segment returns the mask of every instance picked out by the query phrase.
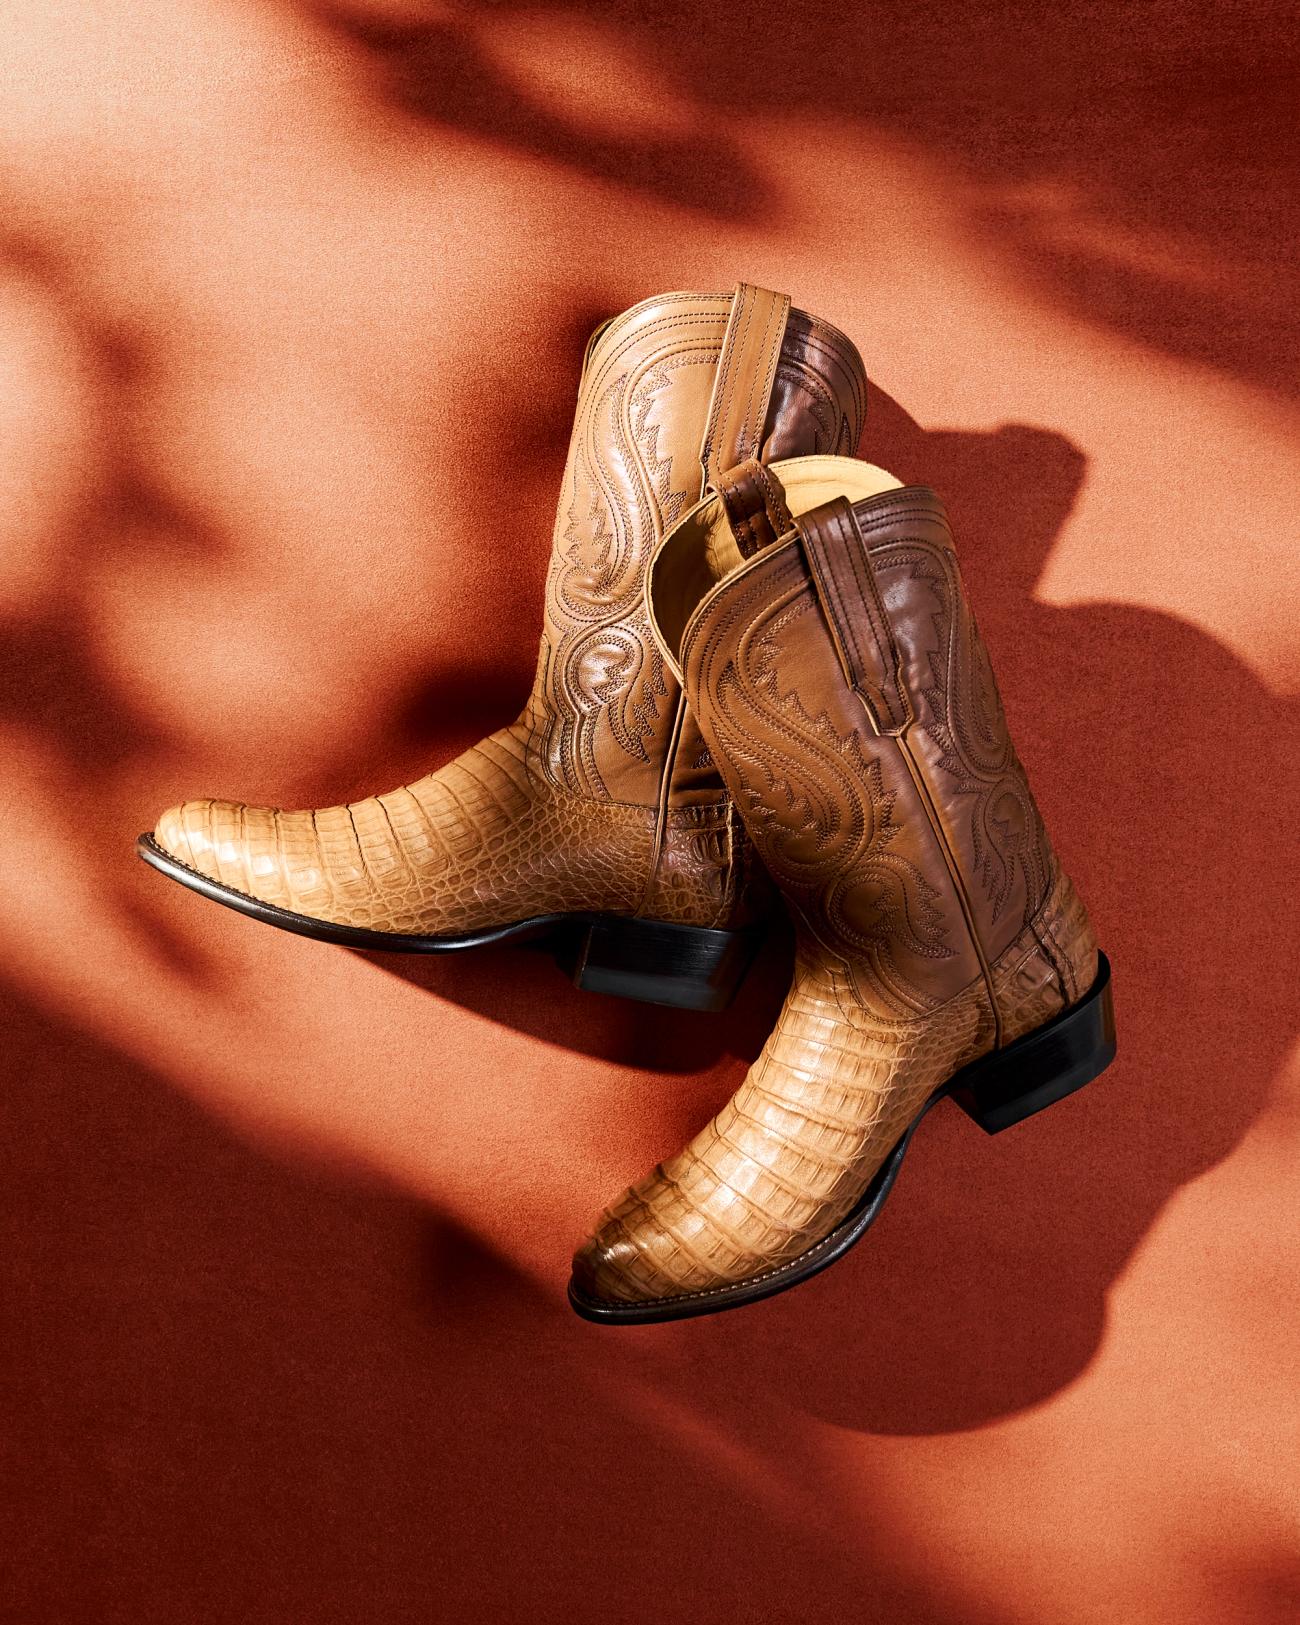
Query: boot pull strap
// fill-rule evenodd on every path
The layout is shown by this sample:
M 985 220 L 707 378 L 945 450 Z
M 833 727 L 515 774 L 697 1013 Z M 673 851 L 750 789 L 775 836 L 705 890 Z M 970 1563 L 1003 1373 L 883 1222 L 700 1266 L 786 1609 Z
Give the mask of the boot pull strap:
M 860 696 L 877 735 L 898 735 L 914 720 L 911 702 L 901 675 L 899 653 L 869 559 L 866 540 L 851 501 L 840 496 L 795 520 L 812 580 L 846 680 Z
M 723 505 L 740 553 L 747 558 L 789 532 L 794 526 L 794 521 L 786 502 L 784 488 L 768 466 L 752 458 L 717 476 L 716 488 Z
M 791 304 L 790 297 L 741 282 L 736 287 L 720 353 L 701 452 L 705 492 L 716 487 L 719 474 L 761 453 L 763 431 Z

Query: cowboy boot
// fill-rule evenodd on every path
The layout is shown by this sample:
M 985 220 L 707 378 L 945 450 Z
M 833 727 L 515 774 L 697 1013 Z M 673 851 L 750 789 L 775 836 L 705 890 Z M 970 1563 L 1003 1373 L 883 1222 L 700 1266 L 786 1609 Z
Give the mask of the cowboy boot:
M 787 1289 L 839 1259 L 875 1219 L 918 1122 L 937 1101 L 951 1097 L 989 1133 L 1005 1128 L 1094 1079 L 1115 1054 L 1108 971 L 1081 901 L 1057 860 L 1010 737 L 986 649 L 965 595 L 946 515 L 937 497 L 857 461 L 811 457 L 753 472 L 750 496 L 782 539 L 748 556 L 719 496 L 703 501 L 666 539 L 652 568 L 651 601 L 657 632 L 760 856 L 786 899 L 797 936 L 793 979 L 775 1028 L 736 1096 L 687 1148 L 624 1194 L 576 1257 L 570 1300 L 584 1317 L 613 1323 L 673 1319 L 737 1306 Z
M 663 532 L 731 468 L 747 460 L 855 448 L 864 418 L 866 382 L 860 357 L 847 338 L 778 295 L 741 283 L 732 298 L 678 292 L 643 302 L 596 330 L 587 348 L 547 580 L 544 627 L 534 688 L 519 720 L 416 783 L 345 806 L 299 812 L 200 799 L 167 810 L 137 846 L 146 862 L 207 897 L 284 929 L 361 949 L 434 952 L 545 935 L 580 987 L 690 1008 L 719 1008 L 728 1001 L 751 956 L 764 890 L 736 812 L 648 628 L 647 563 Z

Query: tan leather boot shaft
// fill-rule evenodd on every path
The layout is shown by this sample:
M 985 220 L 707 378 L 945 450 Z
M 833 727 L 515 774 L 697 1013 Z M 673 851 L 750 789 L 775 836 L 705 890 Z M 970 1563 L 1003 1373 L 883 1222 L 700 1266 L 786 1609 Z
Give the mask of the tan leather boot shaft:
M 1048 1023 L 1089 989 L 1097 972 L 1097 949 L 1086 914 L 1054 854 L 1010 736 L 989 659 L 961 581 L 950 530 L 937 497 L 861 464 L 815 458 L 773 467 L 793 511 L 806 513 L 790 535 L 745 561 L 717 501 L 705 504 L 668 539 L 654 568 L 652 603 L 701 727 L 762 859 L 785 897 L 797 927 L 797 968 L 775 1029 L 737 1096 L 686 1149 L 625 1194 L 575 1260 L 575 1292 L 590 1302 L 641 1304 L 699 1299 L 810 1267 L 930 1097 L 964 1067 Z
M 730 926 L 750 914 L 753 864 L 738 820 L 649 627 L 645 593 L 648 558 L 664 532 L 732 461 L 855 447 L 865 411 L 865 378 L 858 353 L 842 335 L 774 294 L 743 285 L 733 297 L 678 292 L 647 301 L 605 324 L 589 345 L 556 523 L 536 684 L 521 719 L 419 782 L 347 806 L 292 812 L 213 800 L 190 801 L 163 814 L 145 856 L 168 855 L 187 873 L 216 882 L 207 892 L 238 907 L 243 897 L 269 906 L 258 915 L 300 930 L 313 920 L 424 941 L 563 913 L 631 915 L 698 926 Z

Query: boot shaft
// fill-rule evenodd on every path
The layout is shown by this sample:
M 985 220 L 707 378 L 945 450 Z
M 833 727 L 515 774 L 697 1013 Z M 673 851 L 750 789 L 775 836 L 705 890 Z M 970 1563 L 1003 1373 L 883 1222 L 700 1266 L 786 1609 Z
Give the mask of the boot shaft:
M 1069 1002 L 1088 972 L 1080 945 L 1092 942 L 1085 916 L 1057 862 L 1010 735 L 987 650 L 967 598 L 943 504 L 926 488 L 903 488 L 876 469 L 837 459 L 807 459 L 773 469 L 797 518 L 787 536 L 747 559 L 733 542 L 719 501 L 704 504 L 667 542 L 655 564 L 653 601 L 666 647 L 683 670 L 690 700 L 760 856 L 791 904 L 809 952 L 840 962 L 861 1005 L 881 1018 L 910 1020 L 983 983 L 996 1021 L 1009 1014 L 1005 956 L 1026 944 Z M 1063 917 L 1070 921 L 1070 944 L 1057 943 Z M 838 486 L 858 499 L 826 495 Z
M 650 555 L 664 533 L 732 463 L 822 451 L 853 451 L 863 426 L 866 379 L 856 348 L 832 327 L 790 306 L 787 298 L 742 284 L 733 297 L 685 293 L 667 294 L 636 306 L 597 331 L 589 345 L 556 522 L 538 675 L 526 720 L 545 774 L 560 788 L 592 798 L 645 806 L 691 806 L 720 798 L 721 786 L 693 722 L 681 705 L 679 686 L 650 634 L 645 585 Z

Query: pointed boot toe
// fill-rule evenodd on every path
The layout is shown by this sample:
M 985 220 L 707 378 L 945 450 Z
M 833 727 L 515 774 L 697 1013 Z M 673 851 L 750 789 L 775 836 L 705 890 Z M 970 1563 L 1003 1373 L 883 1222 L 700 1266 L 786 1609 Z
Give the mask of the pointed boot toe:
M 190 844 L 187 823 L 194 813 L 208 806 L 206 802 L 188 802 L 166 809 L 159 817 L 151 836 L 141 838 L 149 840 L 164 853 L 201 873 L 210 873 L 205 864 L 211 844 L 203 833 L 195 847 Z M 202 830 L 202 811 L 198 827 Z
M 687 1009 L 725 1006 L 751 961 L 771 895 L 733 804 L 648 626 L 647 571 L 664 530 L 709 488 L 726 489 L 756 535 L 765 530 L 755 497 L 762 479 L 730 480 L 731 471 L 772 458 L 852 450 L 863 427 L 867 386 L 860 356 L 843 334 L 774 293 L 742 283 L 730 297 L 686 292 L 651 298 L 600 327 L 588 345 L 555 527 L 536 683 L 522 716 L 460 757 L 407 786 L 348 806 L 292 814 L 199 801 L 170 811 L 138 846 L 146 861 L 195 891 L 265 922 L 349 947 L 442 953 L 510 939 L 547 938 L 578 986 Z
M 629 1189 L 605 1214 L 574 1258 L 569 1300 L 580 1315 L 592 1321 L 633 1324 L 709 1313 L 716 1299 L 754 1291 L 802 1251 L 808 1220 L 825 1205 L 806 1195 L 793 1196 L 786 1176 L 763 1163 L 764 1135 L 753 1132 L 765 1103 L 743 1090 L 731 1107 L 678 1155 Z M 832 1165 L 819 1183 L 835 1182 L 839 1170 Z
M 573 1256 L 569 1300 L 580 1313 L 636 1303 L 643 1294 L 637 1284 L 642 1271 L 636 1247 L 607 1223 L 603 1223 Z
M 237 803 L 207 800 L 193 800 L 168 809 L 159 818 L 151 837 L 144 837 L 164 854 L 198 875 L 217 882 L 228 881 L 229 877 L 242 881 L 246 872 L 239 860 L 240 839 L 238 833 L 241 809 Z
M 361 947 L 379 947 L 398 939 L 394 935 L 419 924 L 410 899 L 411 867 L 399 847 L 394 818 L 401 818 L 374 800 L 313 810 L 290 811 L 217 800 L 191 801 L 164 813 L 152 834 L 140 837 L 139 854 L 154 867 L 213 900 L 286 930 Z
M 625 1193 L 621 1201 L 603 1215 L 594 1232 L 573 1256 L 569 1302 L 582 1317 L 595 1321 L 637 1321 L 659 1317 L 655 1312 L 713 1284 L 711 1271 L 702 1270 L 689 1240 L 702 1216 L 657 1210 L 668 1188 L 659 1172 Z
M 330 900 L 322 883 L 322 865 L 312 813 L 290 814 L 230 801 L 205 799 L 187 802 L 163 812 L 152 833 L 141 836 L 136 849 L 155 868 L 204 895 L 246 913 L 272 918 L 275 924 L 299 900 L 325 908 Z M 296 843 L 292 825 L 298 824 Z

